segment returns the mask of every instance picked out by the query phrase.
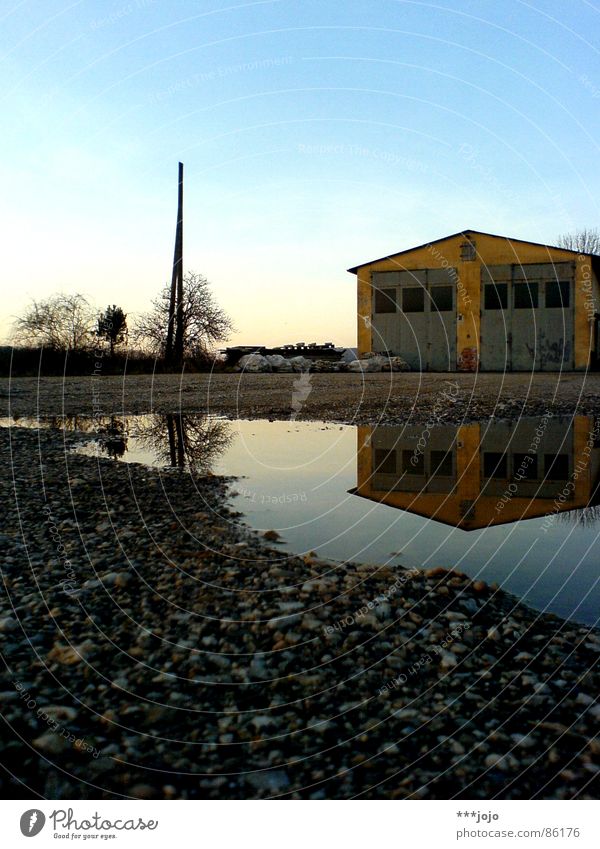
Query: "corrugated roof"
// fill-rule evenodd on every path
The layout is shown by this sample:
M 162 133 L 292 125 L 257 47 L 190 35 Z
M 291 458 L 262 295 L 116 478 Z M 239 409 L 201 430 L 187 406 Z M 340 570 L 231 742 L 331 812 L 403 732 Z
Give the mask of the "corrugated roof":
M 554 245 L 550 245 L 511 237 L 508 237 L 482 231 L 467 229 L 400 251 L 369 261 L 357 265 L 348 269 L 348 272 L 356 274 L 359 268 L 395 257 L 457 237 L 466 237 L 472 235 L 482 235 L 514 242 L 542 247 L 554 250 L 562 250 L 575 255 L 581 254 L 599 259 L 598 255 L 590 253 L 578 251 Z

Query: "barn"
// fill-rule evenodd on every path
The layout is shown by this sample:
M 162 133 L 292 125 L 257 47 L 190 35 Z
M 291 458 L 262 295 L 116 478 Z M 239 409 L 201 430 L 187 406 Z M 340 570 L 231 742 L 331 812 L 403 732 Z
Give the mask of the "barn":
M 401 356 L 416 371 L 537 371 L 584 370 L 598 367 L 598 320 L 600 256 L 473 230 L 467 230 L 347 269 L 357 276 L 359 357 L 369 352 Z
M 593 416 L 574 416 L 567 419 L 549 417 L 457 425 L 435 425 L 425 432 L 420 425 L 384 426 L 358 426 L 357 431 L 357 485 L 352 494 L 468 531 L 589 507 L 600 503 L 600 446 Z

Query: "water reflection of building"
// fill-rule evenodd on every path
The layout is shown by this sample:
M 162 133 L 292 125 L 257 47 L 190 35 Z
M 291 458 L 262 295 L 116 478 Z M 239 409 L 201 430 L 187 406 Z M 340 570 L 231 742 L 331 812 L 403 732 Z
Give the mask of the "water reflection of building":
M 455 426 L 363 427 L 358 428 L 357 486 L 352 492 L 357 495 L 465 530 L 471 530 L 590 506 L 596 503 L 600 469 L 600 442 L 594 430 L 593 417 L 578 416 L 565 421 L 547 418 Z

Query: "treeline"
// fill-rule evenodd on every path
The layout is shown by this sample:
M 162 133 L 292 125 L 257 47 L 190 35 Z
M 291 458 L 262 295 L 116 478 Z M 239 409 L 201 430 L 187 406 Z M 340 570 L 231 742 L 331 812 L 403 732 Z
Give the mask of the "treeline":
M 104 353 L 100 358 L 94 350 L 61 350 L 39 347 L 22 347 L 0 346 L 0 377 L 69 376 L 143 374 L 159 374 L 168 373 L 173 370 L 165 364 L 164 358 L 138 350 L 129 350 L 125 352 L 116 352 L 112 355 Z M 206 354 L 202 356 L 188 356 L 185 360 L 185 372 L 200 373 L 222 368 L 223 364 L 215 355 Z
M 91 375 L 95 373 L 97 363 L 101 363 L 98 373 L 109 375 L 160 373 L 164 371 L 161 359 L 140 351 L 116 352 L 111 356 L 103 356 L 100 360 L 92 350 L 61 350 L 39 347 L 22 347 L 0 346 L 0 377 L 18 376 L 58 376 L 67 375 L 72 376 Z
M 150 311 L 137 316 L 130 328 L 127 314 L 118 305 L 110 305 L 102 312 L 98 312 L 83 295 L 59 293 L 42 300 L 33 300 L 23 314 L 14 320 L 12 335 L 13 346 L 0 347 L 0 376 L 117 375 L 167 372 L 173 369 L 167 365 L 165 355 L 170 323 L 169 300 L 169 287 L 165 286 L 152 302 Z M 183 367 L 190 372 L 208 371 L 222 365 L 214 346 L 226 339 L 233 328 L 230 318 L 215 302 L 207 278 L 189 271 L 182 280 L 183 297 L 180 316 L 183 346 Z

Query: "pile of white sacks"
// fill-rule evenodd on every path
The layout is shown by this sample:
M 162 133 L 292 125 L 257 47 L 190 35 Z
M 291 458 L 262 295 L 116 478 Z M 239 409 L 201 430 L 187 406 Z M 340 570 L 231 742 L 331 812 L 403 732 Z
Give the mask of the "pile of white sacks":
M 384 356 L 371 352 L 364 354 L 360 360 L 352 349 L 345 349 L 338 361 L 322 360 L 311 360 L 302 356 L 297 356 L 286 358 L 280 355 L 263 355 L 256 353 L 245 355 L 239 361 L 234 370 L 252 373 L 274 373 L 339 372 L 362 373 L 369 372 L 409 371 L 410 367 L 401 357 L 393 356 Z

